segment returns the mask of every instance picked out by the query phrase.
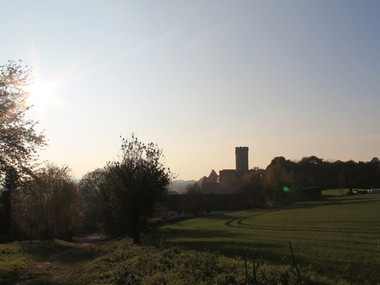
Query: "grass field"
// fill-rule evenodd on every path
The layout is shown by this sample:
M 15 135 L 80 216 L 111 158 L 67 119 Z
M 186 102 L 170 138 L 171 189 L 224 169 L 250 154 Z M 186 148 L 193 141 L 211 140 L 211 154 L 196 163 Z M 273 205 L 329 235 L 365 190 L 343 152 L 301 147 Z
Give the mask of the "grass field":
M 245 249 L 248 256 L 262 257 L 277 264 L 291 264 L 292 260 L 288 242 L 292 243 L 298 263 L 304 267 L 310 266 L 321 275 L 328 275 L 331 279 L 338 278 L 343 278 L 358 284 L 380 284 L 380 194 L 334 197 L 329 193 L 330 198 L 322 201 L 302 202 L 286 206 L 228 213 L 192 219 L 165 226 L 155 231 L 155 240 L 162 239 L 167 243 L 193 249 L 217 251 L 225 255 L 232 257 L 242 256 Z
M 0 284 L 42 284 L 171 284 L 175 285 L 208 284 L 299 284 L 292 260 L 288 242 L 292 243 L 303 284 L 380 284 L 380 194 L 351 196 L 340 196 L 336 190 L 336 195 L 328 192 L 328 199 L 319 201 L 305 202 L 279 207 L 227 213 L 186 220 L 159 228 L 144 237 L 144 243 L 140 245 L 133 245 L 130 239 L 102 240 L 95 242 L 87 242 L 88 238 L 71 243 L 57 240 L 51 241 L 16 242 L 0 244 Z M 246 251 L 248 272 L 246 273 L 243 255 Z M 254 282 L 253 259 L 255 263 L 257 282 Z

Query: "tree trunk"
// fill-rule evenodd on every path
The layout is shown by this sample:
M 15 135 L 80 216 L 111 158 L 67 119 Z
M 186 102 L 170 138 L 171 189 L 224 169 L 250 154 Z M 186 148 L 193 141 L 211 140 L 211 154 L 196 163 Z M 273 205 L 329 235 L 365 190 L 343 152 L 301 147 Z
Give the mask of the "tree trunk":
M 0 207 L 2 207 L 1 211 L 2 210 L 2 216 L 0 217 L 0 221 L 2 225 L 0 232 L 2 234 L 8 236 L 11 234 L 11 205 L 10 192 L 9 190 L 5 190 L 3 189 L 0 194 Z
M 140 236 L 139 219 L 139 215 L 135 213 L 135 214 L 132 215 L 131 232 L 133 240 L 133 243 L 136 244 L 140 242 Z

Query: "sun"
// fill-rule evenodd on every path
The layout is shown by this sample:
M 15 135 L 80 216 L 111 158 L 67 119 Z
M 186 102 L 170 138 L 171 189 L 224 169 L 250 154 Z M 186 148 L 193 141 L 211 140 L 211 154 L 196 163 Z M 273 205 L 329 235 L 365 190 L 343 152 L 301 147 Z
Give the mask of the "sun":
M 63 102 L 55 94 L 58 85 L 57 85 L 56 81 L 43 81 L 39 78 L 34 80 L 34 82 L 29 85 L 25 87 L 25 91 L 27 94 L 27 98 L 26 102 L 29 106 L 33 107 L 33 112 L 38 118 L 42 122 L 46 120 L 47 113 L 52 110 L 51 107 L 57 106 L 64 106 Z
M 39 80 L 31 84 L 26 87 L 26 91 L 28 94 L 28 103 L 38 108 L 44 109 L 43 108 L 50 103 L 54 102 L 55 100 L 53 93 L 53 88 L 52 84 L 46 83 L 43 82 Z

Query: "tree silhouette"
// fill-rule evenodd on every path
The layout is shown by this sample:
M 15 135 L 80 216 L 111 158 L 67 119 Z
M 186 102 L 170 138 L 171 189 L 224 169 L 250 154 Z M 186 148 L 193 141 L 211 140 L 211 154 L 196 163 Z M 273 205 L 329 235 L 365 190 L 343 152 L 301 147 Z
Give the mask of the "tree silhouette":
M 206 209 L 206 200 L 205 196 L 200 187 L 199 183 L 195 183 L 188 185 L 186 188 L 185 197 L 183 201 L 183 209 L 188 213 L 194 216 L 196 216 Z
M 162 151 L 155 144 L 151 143 L 146 144 L 141 142 L 133 135 L 130 139 L 122 139 L 122 144 L 121 148 L 122 152 L 121 160 L 117 162 L 111 162 L 106 166 L 105 182 L 102 190 L 106 206 L 105 217 L 105 229 L 110 233 L 115 235 L 128 234 L 133 238 L 134 243 L 140 242 L 140 224 L 145 221 L 148 216 L 152 214 L 157 203 L 161 201 L 165 198 L 172 175 L 169 169 L 165 168 L 160 161 L 162 157 Z
M 103 222 L 104 206 L 103 207 L 102 191 L 101 190 L 104 184 L 106 171 L 103 169 L 97 169 L 84 175 L 80 181 L 79 185 L 81 196 L 84 218 L 83 228 L 87 231 L 99 231 L 99 225 Z

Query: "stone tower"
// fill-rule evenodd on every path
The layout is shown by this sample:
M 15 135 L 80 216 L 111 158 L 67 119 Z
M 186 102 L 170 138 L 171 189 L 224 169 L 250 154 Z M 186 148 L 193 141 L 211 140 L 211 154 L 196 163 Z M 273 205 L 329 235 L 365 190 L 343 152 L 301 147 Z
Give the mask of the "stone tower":
M 237 147 L 235 148 L 236 162 L 236 170 L 239 171 L 247 171 L 249 170 L 248 163 L 248 147 Z

